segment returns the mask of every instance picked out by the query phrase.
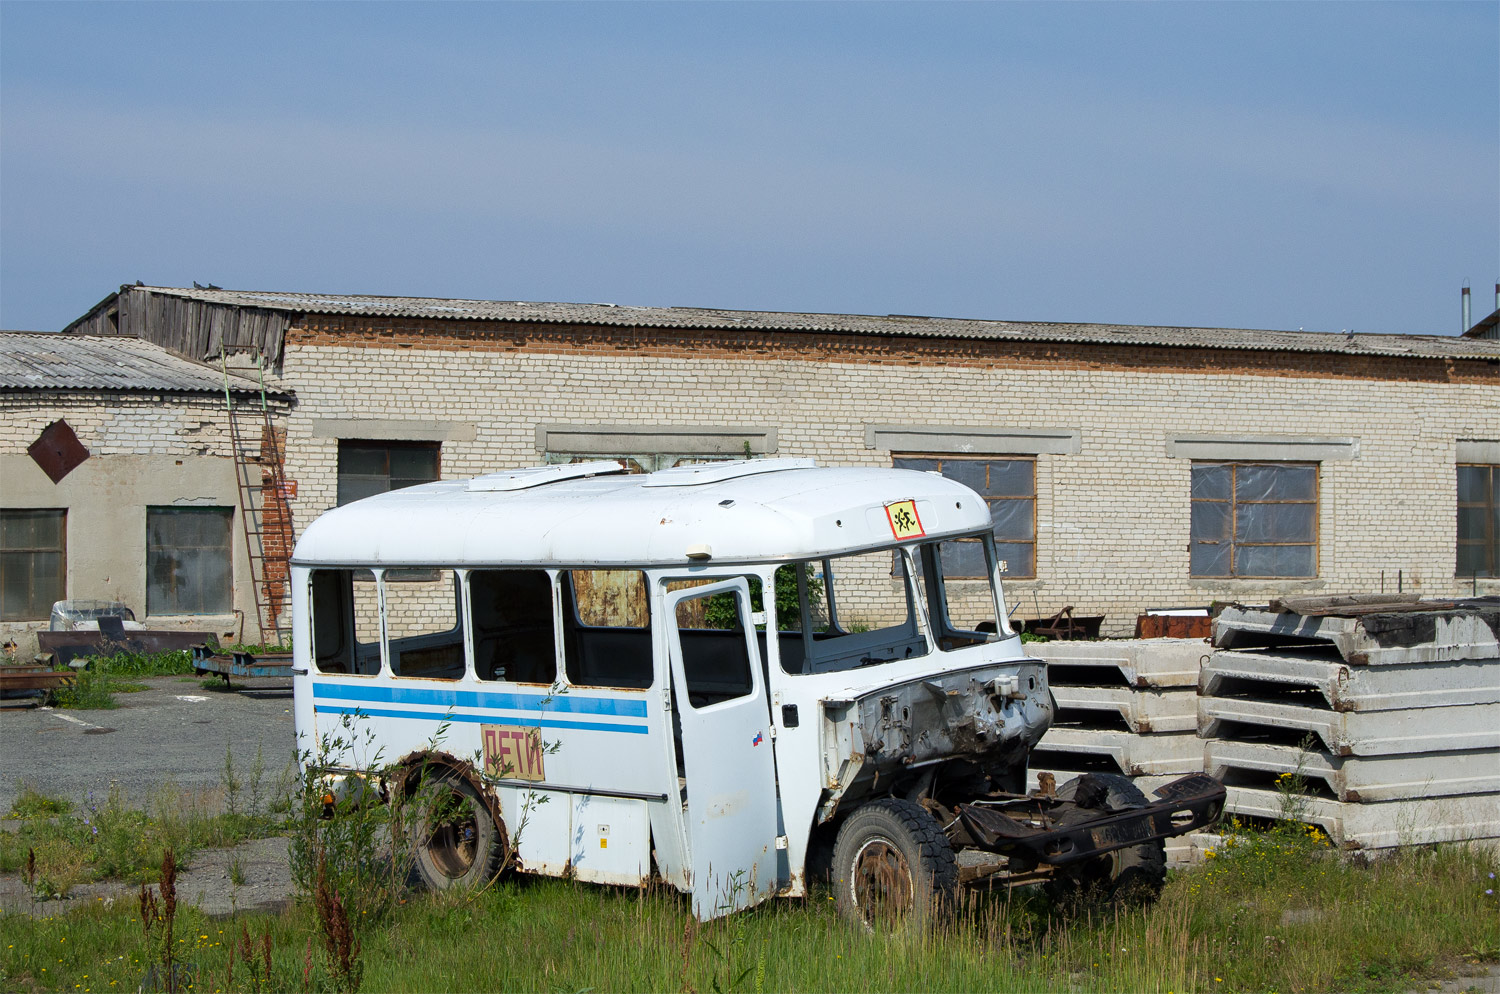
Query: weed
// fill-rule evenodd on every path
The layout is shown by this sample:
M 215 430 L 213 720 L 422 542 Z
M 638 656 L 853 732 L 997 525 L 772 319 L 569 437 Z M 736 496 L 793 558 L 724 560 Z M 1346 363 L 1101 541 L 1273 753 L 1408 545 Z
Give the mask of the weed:
M 406 813 L 400 797 L 388 805 L 387 783 L 405 783 L 400 771 L 384 766 L 371 729 L 360 729 L 358 712 L 343 716 L 339 731 L 319 738 L 317 755 L 305 753 L 298 758 L 302 773 L 288 820 L 292 833 L 289 854 L 294 884 L 313 905 L 331 976 L 339 992 L 357 991 L 362 978 L 359 931 L 380 925 L 395 908 L 413 866 L 412 849 L 402 823 Z M 347 762 L 361 752 L 367 757 L 359 774 L 342 774 L 335 761 Z
M 237 960 L 242 963 L 249 978 L 248 989 L 254 994 L 280 989 L 273 982 L 272 940 L 269 925 L 264 926 L 260 941 L 253 940 L 244 921 L 240 923 L 240 936 L 238 942 L 231 942 L 227 967 L 225 989 L 234 990 L 234 967 Z
M 67 814 L 73 809 L 73 803 L 65 799 L 41 793 L 24 780 L 19 782 L 19 793 L 9 812 L 5 817 L 9 819 L 27 819 L 48 818 Z
M 52 692 L 52 699 L 57 707 L 76 710 L 100 710 L 113 709 L 118 706 L 114 699 L 109 676 L 102 660 L 92 660 L 88 666 L 75 670 L 75 678 L 72 684 L 59 687 Z
M 243 862 L 239 856 L 232 856 L 229 861 L 228 868 L 228 878 L 234 886 L 243 886 L 246 881 Z
M 41 840 L 27 850 L 27 871 L 30 878 L 32 892 L 39 896 L 53 895 L 63 897 L 67 896 L 73 887 L 92 879 L 87 852 L 70 844 L 64 839 L 53 838 Z
M 1293 770 L 1279 775 L 1276 779 L 1275 785 L 1278 793 L 1279 817 L 1282 822 L 1301 823 L 1305 821 L 1310 802 L 1308 794 L 1308 780 L 1306 768 L 1313 750 L 1318 747 L 1319 741 L 1315 734 L 1307 733 L 1298 745 L 1297 762 Z
M 118 706 L 113 696 L 118 693 L 134 693 L 148 689 L 147 685 L 133 678 L 192 673 L 191 655 L 184 650 L 148 654 L 123 652 L 112 655 L 93 657 L 87 660 L 87 666 L 76 671 L 76 679 L 72 686 L 65 686 L 52 691 L 53 702 L 59 707 L 78 710 L 112 709 Z
M 254 655 L 282 653 L 289 653 L 293 651 L 292 646 L 272 643 L 256 643 L 252 644 L 237 643 L 222 647 L 218 650 L 221 654 L 226 653 L 244 652 Z
M 141 886 L 139 902 L 142 929 L 150 947 L 153 930 L 157 935 L 156 950 L 148 953 L 150 965 L 142 984 L 142 989 L 172 994 L 192 988 L 192 969 L 179 961 L 174 935 L 177 910 L 176 879 L 177 867 L 174 852 L 169 847 L 163 853 L 158 886 L 159 899 L 146 883 Z
M 235 774 L 232 748 L 230 743 L 226 738 L 226 744 L 224 766 L 222 781 L 225 794 L 225 805 L 227 813 L 232 817 L 237 817 L 240 813 L 238 805 L 238 801 L 242 788 L 241 782 Z
M 349 908 L 344 896 L 328 881 L 326 857 L 321 852 L 317 858 L 316 877 L 313 894 L 314 904 L 336 988 L 342 994 L 353 994 L 359 990 L 363 971 L 359 957 L 360 944 L 350 923 Z
M 292 834 L 289 852 L 293 881 L 306 896 L 314 897 L 320 872 L 343 903 L 353 908 L 356 917 L 380 921 L 397 901 L 411 868 L 411 855 L 401 827 L 401 804 L 380 804 L 388 782 L 399 782 L 397 771 L 384 768 L 371 730 L 359 731 L 359 714 L 342 716 L 340 730 L 320 739 L 318 756 L 301 756 L 302 778 L 295 793 L 288 821 Z M 334 760 L 347 760 L 360 751 L 372 758 L 360 765 L 369 772 L 344 775 Z
M 173 650 L 154 653 L 121 652 L 107 657 L 97 657 L 94 664 L 101 664 L 111 674 L 117 676 L 172 676 L 193 673 L 192 654 L 186 650 Z
M 263 751 L 261 744 L 257 742 L 256 752 L 251 766 L 249 788 L 249 811 L 253 814 L 262 810 L 263 794 L 262 790 L 265 771 L 265 763 Z

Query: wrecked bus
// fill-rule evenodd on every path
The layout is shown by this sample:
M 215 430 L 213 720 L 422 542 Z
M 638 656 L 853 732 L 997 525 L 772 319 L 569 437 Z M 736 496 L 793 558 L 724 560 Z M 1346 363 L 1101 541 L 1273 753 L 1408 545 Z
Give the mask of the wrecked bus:
M 1224 790 L 1207 776 L 1184 777 L 1146 799 L 1125 777 L 1094 774 L 1027 793 L 1027 758 L 1055 714 L 1044 664 L 1025 656 L 1007 618 L 988 507 L 975 491 L 936 474 L 894 469 L 817 468 L 811 460 L 768 459 L 697 464 L 632 476 L 616 461 L 553 465 L 412 487 L 360 500 L 321 515 L 298 541 L 292 564 L 296 725 L 299 747 L 334 777 L 380 777 L 382 794 L 400 799 L 425 790 L 446 802 L 414 829 L 417 872 L 432 889 L 480 883 L 508 864 L 520 872 L 639 887 L 654 878 L 691 895 L 695 915 L 705 920 L 779 896 L 802 896 L 813 877 L 831 880 L 840 909 L 857 921 L 938 915 L 960 885 L 977 881 L 1044 882 L 1061 892 L 1154 898 L 1165 872 L 1162 840 L 1214 821 Z

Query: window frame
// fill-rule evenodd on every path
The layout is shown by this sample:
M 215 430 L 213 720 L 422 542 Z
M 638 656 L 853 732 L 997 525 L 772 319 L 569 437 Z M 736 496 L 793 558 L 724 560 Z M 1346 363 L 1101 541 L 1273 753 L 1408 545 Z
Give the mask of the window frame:
M 1321 575 L 1320 541 L 1321 537 L 1321 465 L 1320 461 L 1249 459 L 1196 459 L 1191 462 L 1189 473 L 1189 578 L 1195 580 L 1225 581 L 1244 580 L 1301 580 L 1314 579 Z M 1312 535 L 1307 541 L 1272 541 L 1242 542 L 1237 539 L 1240 504 L 1253 505 L 1311 505 Z M 1313 481 L 1312 498 L 1291 500 L 1240 501 L 1238 497 L 1238 472 L 1240 467 L 1266 466 L 1281 468 L 1311 468 Z M 1200 503 L 1225 504 L 1229 506 L 1227 541 L 1230 547 L 1228 574 L 1194 573 L 1193 552 L 1196 545 L 1220 545 L 1220 541 L 1200 541 L 1193 529 L 1191 510 Z M 1311 547 L 1311 572 L 1302 575 L 1238 573 L 1238 552 L 1241 547 L 1257 548 L 1280 547 Z M 1192 474 L 1200 468 L 1227 466 L 1230 471 L 1230 492 L 1228 498 L 1201 498 L 1192 494 Z
M 236 509 L 231 506 L 192 506 L 150 505 L 146 507 L 145 536 L 146 616 L 211 617 L 232 615 L 235 605 L 235 557 L 234 524 Z M 222 591 L 222 609 L 205 609 L 203 594 L 206 589 L 204 583 L 198 582 L 194 610 L 183 610 L 183 598 L 175 592 L 179 589 L 174 583 L 171 609 L 156 605 L 152 592 L 157 589 L 155 577 L 155 553 L 159 550 L 170 550 L 179 556 L 184 549 L 191 549 L 199 553 L 222 549 L 225 563 L 225 587 Z M 185 546 L 178 536 L 169 544 L 153 545 L 153 516 L 181 519 L 211 516 L 223 522 L 224 546 Z
M 68 563 L 68 544 L 67 540 L 68 508 L 0 508 L 2 515 L 55 516 L 58 522 L 58 547 L 18 547 L 0 546 L 0 591 L 11 578 L 4 573 L 4 562 L 16 553 L 27 556 L 26 576 L 27 604 L 20 616 L 0 615 L 0 620 L 11 622 L 35 621 L 49 619 L 53 602 L 67 599 Z M 36 613 L 40 603 L 37 599 L 35 556 L 55 553 L 58 557 L 57 586 L 53 593 L 57 594 L 40 607 L 40 613 Z M 4 604 L 3 595 L 0 595 L 0 604 Z
M 1497 507 L 1500 503 L 1500 464 L 1492 463 L 1459 461 L 1455 466 L 1456 505 L 1455 524 L 1455 579 L 1500 577 L 1500 525 L 1497 521 Z M 1486 481 L 1487 499 L 1478 502 L 1461 500 L 1457 487 L 1457 473 L 1465 469 L 1488 470 Z M 1478 546 L 1486 565 L 1481 571 L 1459 572 L 1460 552 L 1464 546 Z M 1481 510 L 1481 528 L 1489 533 L 1476 538 L 1466 538 L 1462 532 L 1461 512 L 1466 509 Z
M 1029 501 L 1031 506 L 1031 538 L 1027 540 L 1000 538 L 990 529 L 991 540 L 996 563 L 1000 563 L 998 545 L 1022 545 L 1030 547 L 1030 572 L 1024 573 L 1009 570 L 1009 559 L 1001 574 L 1008 580 L 1035 580 L 1038 576 L 1038 556 L 1039 546 L 1038 523 L 1038 456 L 1034 454 L 1001 454 L 973 455 L 946 453 L 892 453 L 892 467 L 899 469 L 914 469 L 900 464 L 904 460 L 937 462 L 939 474 L 946 479 L 956 479 L 942 474 L 943 463 L 951 462 L 984 463 L 987 489 L 991 463 L 1004 462 L 1026 462 L 1031 464 L 1031 492 L 1029 496 L 980 494 L 988 510 L 997 501 Z M 946 580 L 989 580 L 987 575 L 945 575 Z
M 442 442 L 411 440 L 353 439 L 339 438 L 337 442 L 335 506 L 342 506 L 363 498 L 436 481 L 442 480 Z M 346 497 L 344 480 L 346 476 L 374 480 L 375 476 L 346 473 L 343 464 L 346 449 L 382 450 L 385 458 L 385 489 L 358 497 Z M 397 487 L 391 486 L 391 472 L 390 459 L 392 451 L 431 451 L 434 458 L 433 478 L 420 480 Z

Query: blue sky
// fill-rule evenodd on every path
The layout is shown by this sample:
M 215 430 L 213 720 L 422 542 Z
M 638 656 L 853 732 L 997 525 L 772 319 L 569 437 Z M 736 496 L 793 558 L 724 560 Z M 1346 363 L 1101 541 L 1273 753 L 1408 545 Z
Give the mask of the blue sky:
M 508 4 L 0 3 L 0 327 L 57 330 L 123 282 L 232 288 L 1120 323 L 1454 334 L 1460 285 L 1474 286 L 1476 318 L 1489 312 L 1500 271 L 1500 3 Z

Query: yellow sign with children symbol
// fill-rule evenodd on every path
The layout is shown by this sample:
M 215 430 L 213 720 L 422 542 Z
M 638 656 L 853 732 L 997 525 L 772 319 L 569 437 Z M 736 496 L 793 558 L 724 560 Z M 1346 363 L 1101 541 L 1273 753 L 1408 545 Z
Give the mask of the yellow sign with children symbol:
M 925 532 L 918 516 L 914 500 L 905 500 L 886 505 L 885 508 L 895 539 L 904 540 L 924 536 Z

